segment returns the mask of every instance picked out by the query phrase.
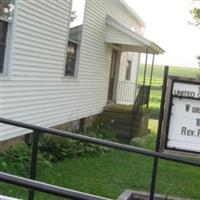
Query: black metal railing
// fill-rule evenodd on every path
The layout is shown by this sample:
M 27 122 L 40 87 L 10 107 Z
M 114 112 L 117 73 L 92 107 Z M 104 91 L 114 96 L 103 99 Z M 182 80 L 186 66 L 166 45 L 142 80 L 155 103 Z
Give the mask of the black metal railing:
M 117 102 L 128 103 L 133 104 L 134 102 L 136 92 L 135 94 L 135 92 L 137 88 L 137 84 L 133 82 L 123 81 L 118 81 L 117 85 L 117 89 L 116 100 Z
M 142 106 L 145 105 L 149 106 L 147 105 L 149 104 L 150 90 L 150 86 L 148 85 L 144 85 L 146 86 L 142 86 L 140 87 L 142 91 Z
M 143 105 L 148 105 L 149 101 L 150 90 L 150 86 L 140 86 L 138 93 L 133 106 L 132 109 L 132 116 L 131 131 L 131 135 L 133 135 L 133 130 L 134 132 L 133 125 L 133 124 L 136 120 L 140 111 L 142 110 Z
M 108 200 L 108 198 L 105 198 L 93 195 L 88 194 L 73 190 L 63 188 L 48 184 L 37 181 L 32 180 L 24 178 L 17 176 L 12 175 L 5 173 L 0 172 L 0 181 L 14 185 L 19 186 L 30 189 L 31 191 L 35 190 L 36 191 L 42 192 L 60 197 L 69 198 L 67 199 L 84 200 Z M 33 197 L 34 199 L 34 194 Z
M 27 179 L 11 175 L 0 172 L 0 181 L 18 186 L 24 187 L 30 189 L 29 194 L 29 200 L 34 200 L 34 191 L 46 192 L 47 193 L 72 199 L 85 200 L 102 200 L 107 198 L 92 195 L 58 187 L 39 182 L 30 179 L 35 179 L 36 179 L 36 174 L 38 143 L 38 138 L 41 133 L 45 133 L 47 134 L 59 136 L 65 138 L 69 138 L 77 140 L 84 142 L 91 143 L 108 147 L 128 152 L 135 153 L 158 159 L 161 159 L 190 165 L 195 166 L 200 166 L 200 162 L 199 161 L 187 159 L 172 155 L 164 154 L 160 152 L 153 151 L 132 146 L 113 142 L 86 136 L 84 135 L 76 134 L 59 130 L 51 129 L 25 123 L 15 121 L 3 118 L 0 118 L 0 123 L 2 123 L 32 130 L 33 132 L 32 158 L 31 163 L 31 174 L 29 179 Z M 156 179 L 155 179 L 152 184 L 156 184 Z M 151 176 L 155 176 L 154 171 Z

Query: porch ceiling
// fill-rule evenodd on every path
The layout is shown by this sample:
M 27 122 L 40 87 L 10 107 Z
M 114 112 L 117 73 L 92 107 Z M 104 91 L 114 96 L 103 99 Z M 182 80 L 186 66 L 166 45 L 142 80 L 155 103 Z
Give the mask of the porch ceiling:
M 153 54 L 160 54 L 164 53 L 164 50 L 156 44 L 155 43 L 128 29 L 121 24 L 110 16 L 108 15 L 106 19 L 106 40 L 104 40 L 108 43 L 117 44 L 121 45 L 122 49 L 122 51 L 130 51 L 142 53 L 148 53 L 146 52 Z

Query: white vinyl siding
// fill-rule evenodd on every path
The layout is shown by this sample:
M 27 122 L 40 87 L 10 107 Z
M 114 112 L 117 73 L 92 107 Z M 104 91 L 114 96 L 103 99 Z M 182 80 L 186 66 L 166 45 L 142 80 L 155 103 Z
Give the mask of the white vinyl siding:
M 79 72 L 78 80 L 68 80 L 63 77 L 65 68 L 67 42 L 69 33 L 69 25 L 71 4 L 71 0 L 62 0 L 58 1 L 52 0 L 47 1 L 41 0 L 36 1 L 30 0 L 24 1 L 16 1 L 17 10 L 15 26 L 15 37 L 13 43 L 11 73 L 11 80 L 4 80 L 0 78 L 0 89 L 1 99 L 0 116 L 11 119 L 47 127 L 51 127 L 74 120 L 100 113 L 107 102 L 107 95 L 112 46 L 105 43 L 105 33 L 106 35 L 105 20 L 107 14 L 116 16 L 118 12 L 122 18 L 120 19 L 134 21 L 133 17 L 127 16 L 123 18 L 124 11 L 120 6 L 120 1 L 94 0 L 88 0 L 86 4 L 86 10 L 82 35 L 82 42 L 80 47 Z M 0 125 L 0 141 L 21 135 L 30 131 L 14 128 L 10 126 Z

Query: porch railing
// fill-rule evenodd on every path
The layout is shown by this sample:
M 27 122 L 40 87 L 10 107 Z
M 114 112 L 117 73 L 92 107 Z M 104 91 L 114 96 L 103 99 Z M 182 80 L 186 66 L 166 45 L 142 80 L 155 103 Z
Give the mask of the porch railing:
M 142 109 L 143 105 L 147 105 L 148 107 L 150 92 L 150 86 L 141 86 L 138 93 L 133 106 L 132 109 L 132 119 L 131 134 L 133 134 L 133 126 L 134 120 L 135 122 L 137 118 L 139 113 Z
M 117 85 L 117 89 L 116 100 L 117 102 L 133 104 L 134 102 L 135 97 L 137 88 L 137 84 L 133 82 L 123 81 L 118 81 Z
M 120 150 L 132 153 L 135 153 L 154 158 L 155 159 L 159 159 L 177 162 L 180 163 L 200 167 L 200 162 L 197 160 L 193 160 L 182 158 L 174 155 L 162 154 L 164 153 L 149 150 L 128 145 L 112 142 L 83 135 L 52 129 L 24 123 L 2 118 L 0 118 L 0 123 L 2 123 L 14 126 L 28 129 L 33 131 L 33 137 L 31 167 L 31 174 L 30 179 L 27 179 L 0 172 L 0 181 L 22 187 L 30 189 L 29 194 L 29 200 L 34 200 L 34 191 L 38 191 L 47 193 L 62 197 L 73 199 L 82 200 L 103 200 L 107 198 L 105 198 L 96 196 L 72 190 L 66 189 L 59 187 L 35 181 L 36 177 L 36 171 L 38 144 L 38 138 L 41 133 L 45 133 L 47 134 L 59 136 L 65 138 L 69 138 L 77 140 L 84 142 L 91 143 L 104 146 L 111 148 Z M 158 173 L 154 169 L 151 176 L 153 177 Z M 153 179 L 151 184 L 154 185 L 156 184 L 156 179 Z M 151 196 L 154 196 L 154 190 L 151 190 Z M 154 200 L 151 197 L 150 200 Z
M 139 86 L 137 83 L 124 81 L 118 81 L 117 85 L 117 89 L 116 100 L 118 102 L 130 103 L 135 104 L 137 92 L 138 89 L 138 93 L 139 95 L 142 91 L 143 96 L 142 100 L 143 104 L 148 104 L 150 88 L 150 86 Z

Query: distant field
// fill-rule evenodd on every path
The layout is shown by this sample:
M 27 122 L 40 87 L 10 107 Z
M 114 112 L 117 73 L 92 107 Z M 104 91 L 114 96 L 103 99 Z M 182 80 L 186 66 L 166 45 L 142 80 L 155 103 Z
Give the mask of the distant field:
M 197 75 L 200 74 L 200 70 L 198 68 L 174 67 L 170 67 L 169 70 L 169 75 L 173 75 L 187 77 L 197 78 Z M 155 86 L 160 86 L 162 83 L 163 78 L 164 68 L 163 66 L 155 65 L 154 67 L 153 76 L 153 80 L 152 85 Z M 141 83 L 143 82 L 144 66 L 145 65 L 141 65 L 139 71 L 139 83 Z M 146 82 L 148 85 L 149 81 L 151 67 L 149 65 L 147 69 L 147 75 Z

